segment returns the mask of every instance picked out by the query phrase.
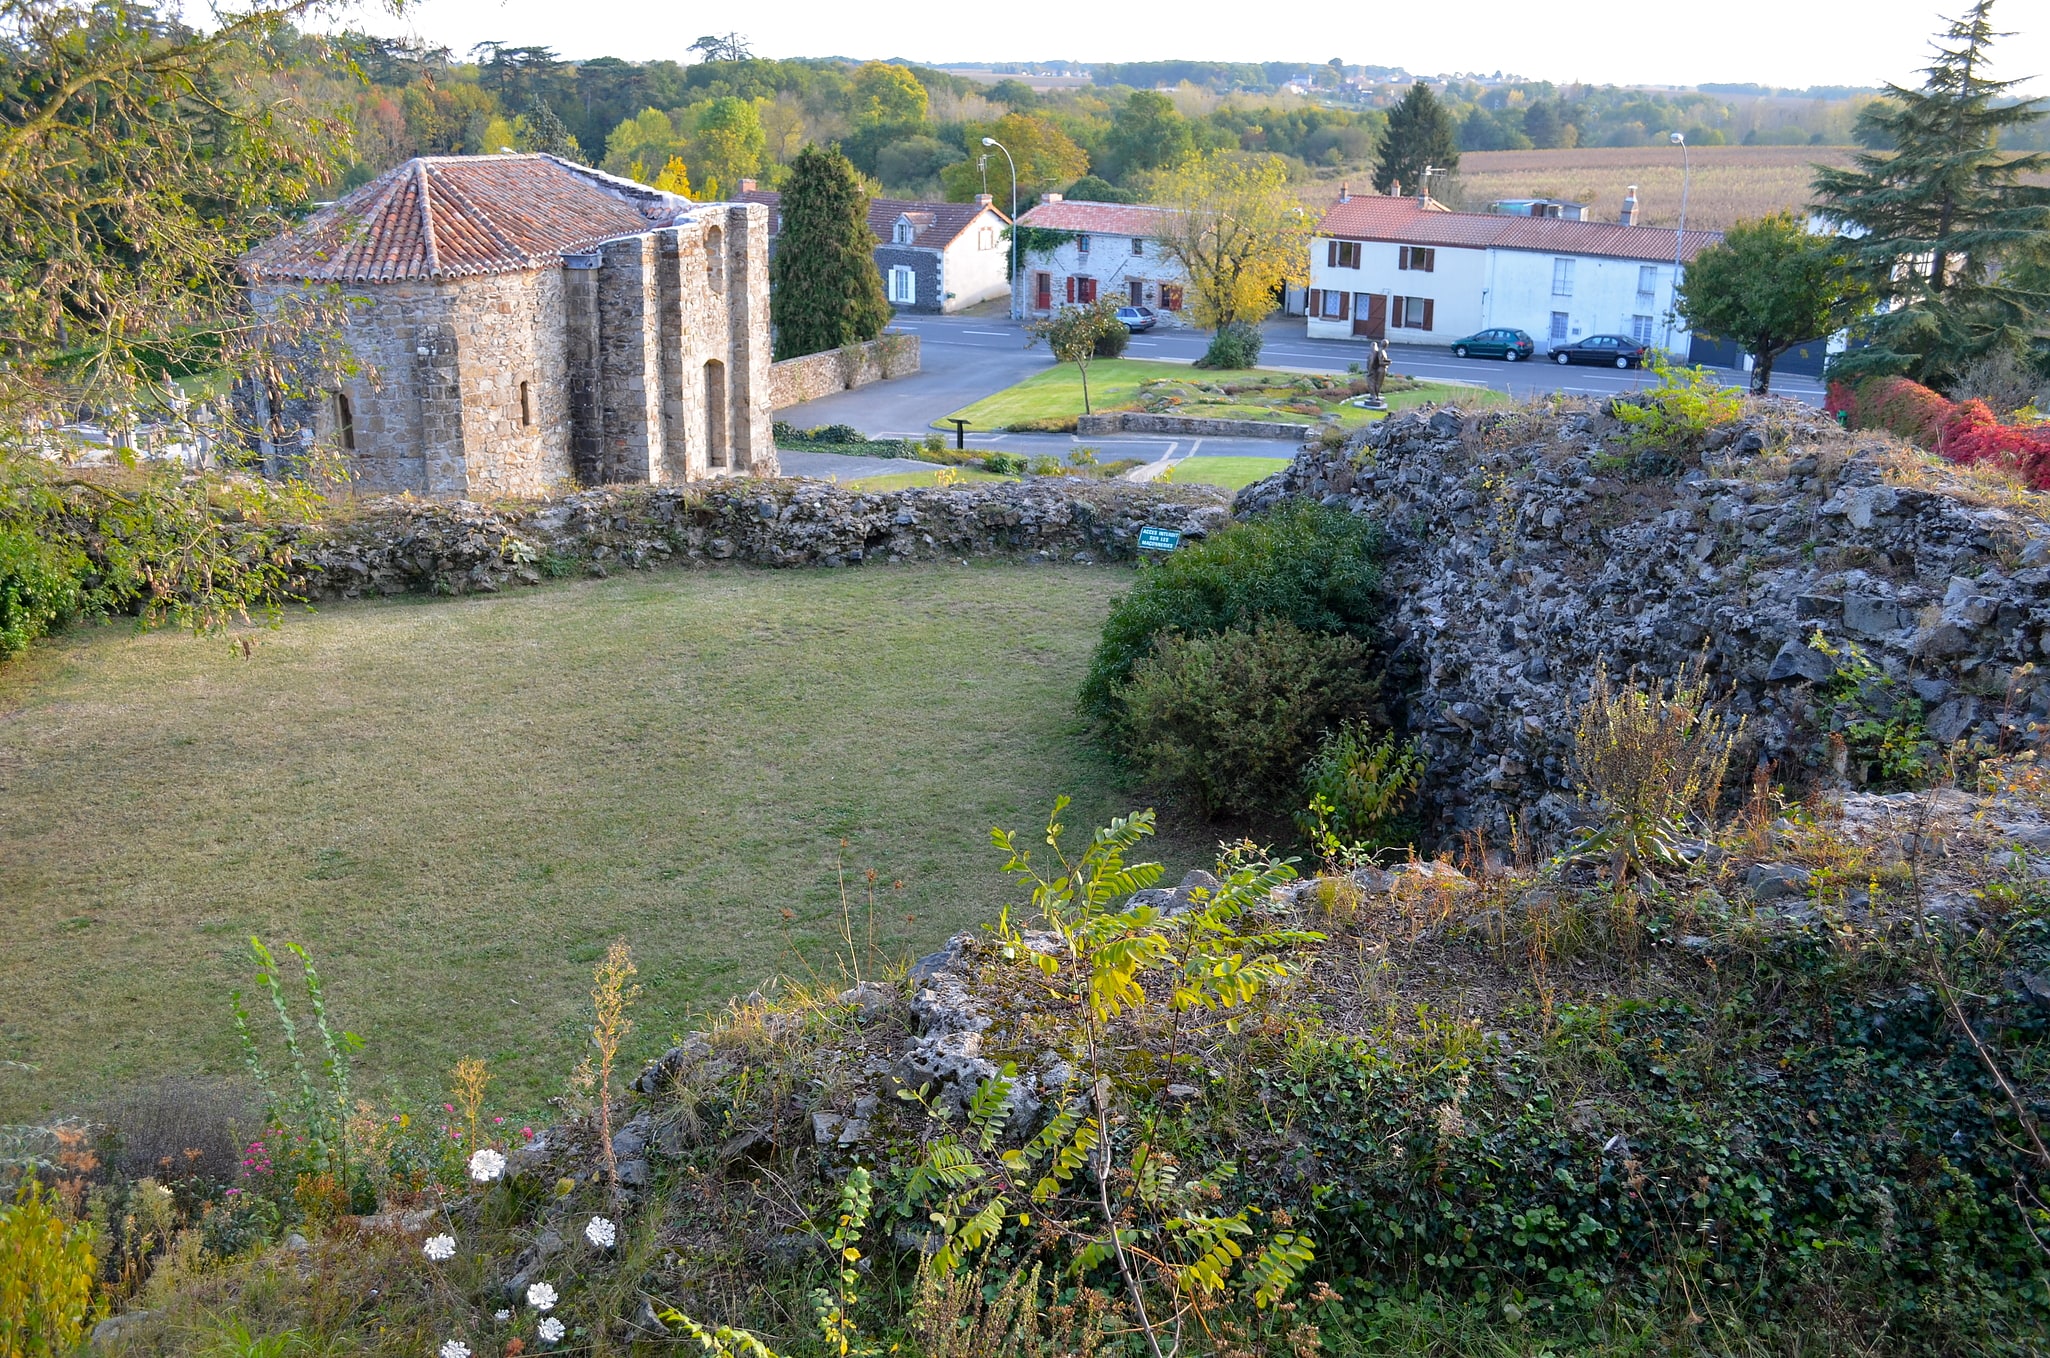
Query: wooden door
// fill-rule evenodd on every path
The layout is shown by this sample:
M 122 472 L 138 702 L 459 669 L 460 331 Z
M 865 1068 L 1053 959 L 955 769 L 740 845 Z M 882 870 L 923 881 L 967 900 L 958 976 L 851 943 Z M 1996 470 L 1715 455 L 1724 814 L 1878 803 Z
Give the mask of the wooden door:
M 1378 340 L 1386 338 L 1387 298 L 1382 294 L 1359 293 L 1354 295 L 1354 311 L 1353 332 L 1355 336 Z
M 1128 282 L 1129 304 L 1134 307 L 1143 306 L 1145 286 L 1144 281 L 1135 279 Z

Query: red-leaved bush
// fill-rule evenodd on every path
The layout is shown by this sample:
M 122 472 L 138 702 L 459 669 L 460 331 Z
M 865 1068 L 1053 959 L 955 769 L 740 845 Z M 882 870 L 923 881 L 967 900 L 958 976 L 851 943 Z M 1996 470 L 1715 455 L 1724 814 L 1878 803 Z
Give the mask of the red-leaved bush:
M 1899 376 L 1869 379 L 1855 387 L 1831 382 L 1824 407 L 1832 413 L 1847 412 L 1851 428 L 1882 428 L 1959 464 L 1990 463 L 2016 472 L 2035 490 L 2050 490 L 2050 424 L 2022 425 L 2002 424 L 1983 400 L 1953 403 L 1931 389 Z

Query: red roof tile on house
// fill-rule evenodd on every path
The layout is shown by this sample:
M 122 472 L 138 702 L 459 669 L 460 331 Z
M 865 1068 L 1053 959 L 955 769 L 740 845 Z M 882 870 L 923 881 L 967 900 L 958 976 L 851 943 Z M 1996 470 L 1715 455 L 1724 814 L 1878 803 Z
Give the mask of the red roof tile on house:
M 999 221 L 1009 223 L 1006 214 L 992 206 L 978 203 L 952 203 L 870 198 L 868 224 L 880 244 L 891 244 L 898 219 L 908 217 L 916 230 L 911 245 L 922 248 L 943 249 L 955 240 L 986 211 L 993 212 Z M 748 189 L 734 196 L 734 201 L 760 203 L 770 209 L 772 236 L 781 232 L 780 192 Z
M 238 264 L 251 281 L 303 280 L 370 283 L 516 272 L 557 265 L 564 254 L 580 253 L 605 240 L 677 223 L 692 207 L 686 199 L 545 154 L 415 158 L 355 190 L 291 230 L 249 251 Z
M 1084 233 L 1152 238 L 1159 236 L 1163 220 L 1171 210 L 1151 205 L 1128 205 L 1064 200 L 1059 202 L 1039 204 L 1020 216 L 1020 225 L 1046 229 Z
M 1435 203 L 1423 207 L 1415 198 L 1363 195 L 1333 205 L 1324 215 L 1317 230 L 1318 236 L 1456 248 L 1494 248 L 1668 262 L 1674 257 L 1675 234 L 1671 229 L 1558 219 L 1447 211 Z M 1689 262 L 1704 249 L 1722 240 L 1720 231 L 1687 231 L 1680 253 Z

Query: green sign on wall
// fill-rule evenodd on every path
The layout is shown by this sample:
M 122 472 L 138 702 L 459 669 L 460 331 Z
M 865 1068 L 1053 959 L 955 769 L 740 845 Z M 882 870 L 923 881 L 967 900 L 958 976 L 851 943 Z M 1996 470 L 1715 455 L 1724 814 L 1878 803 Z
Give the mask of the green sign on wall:
M 1172 551 L 1178 547 L 1182 536 L 1179 531 L 1153 527 L 1144 527 L 1139 531 L 1138 546 L 1141 550 Z

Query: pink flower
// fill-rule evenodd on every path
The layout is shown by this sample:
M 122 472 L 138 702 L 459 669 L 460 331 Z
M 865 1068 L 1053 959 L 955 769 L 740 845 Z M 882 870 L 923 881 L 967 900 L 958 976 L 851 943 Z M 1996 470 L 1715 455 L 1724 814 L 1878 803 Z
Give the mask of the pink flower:
M 533 1140 L 535 1133 L 531 1127 L 521 1127 L 521 1133 L 522 1137 L 528 1140 Z
M 495 1116 L 493 1119 L 494 1125 L 502 1125 L 505 1120 L 503 1116 Z
M 445 1103 L 444 1106 L 445 1111 L 452 1115 L 456 1111 L 452 1103 Z

